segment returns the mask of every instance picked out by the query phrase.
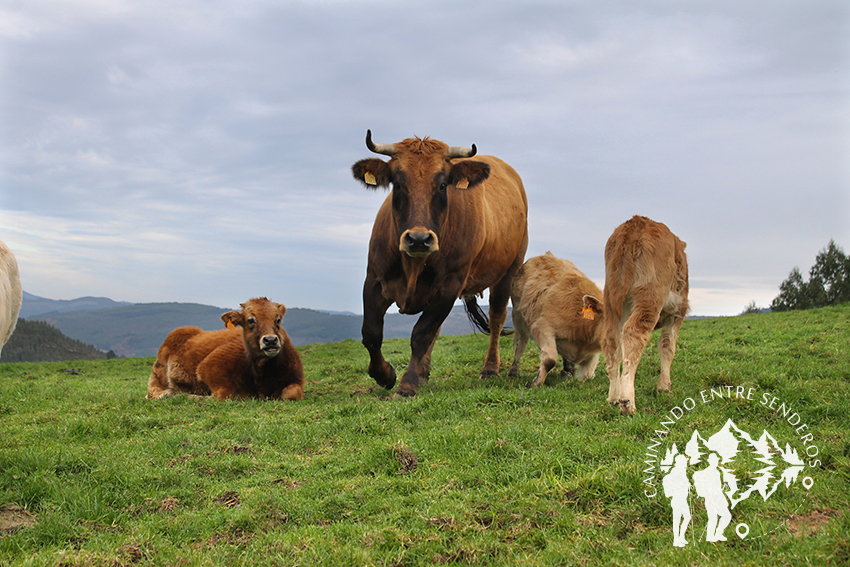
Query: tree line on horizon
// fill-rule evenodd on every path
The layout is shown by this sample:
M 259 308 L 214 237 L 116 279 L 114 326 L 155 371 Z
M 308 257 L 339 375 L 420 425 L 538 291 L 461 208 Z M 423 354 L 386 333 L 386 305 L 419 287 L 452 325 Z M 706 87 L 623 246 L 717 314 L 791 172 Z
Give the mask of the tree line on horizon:
M 831 239 L 827 247 L 820 251 L 809 273 L 809 279 L 805 282 L 799 268 L 795 266 L 787 278 L 780 286 L 780 293 L 770 304 L 771 311 L 801 310 L 836 305 L 850 301 L 850 259 L 838 245 Z M 745 312 L 752 312 L 753 303 Z

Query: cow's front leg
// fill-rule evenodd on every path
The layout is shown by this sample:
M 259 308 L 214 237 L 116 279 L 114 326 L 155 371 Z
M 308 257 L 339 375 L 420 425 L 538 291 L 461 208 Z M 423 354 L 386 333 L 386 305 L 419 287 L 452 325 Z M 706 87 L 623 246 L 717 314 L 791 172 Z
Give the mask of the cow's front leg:
M 367 276 L 363 293 L 364 311 L 362 331 L 362 342 L 369 352 L 370 358 L 368 373 L 382 388 L 391 389 L 396 385 L 396 371 L 384 358 L 382 354 L 383 331 L 385 313 L 393 301 L 383 296 L 381 285 L 373 278 Z
M 410 363 L 393 397 L 413 397 L 418 393 L 420 378 L 427 379 L 430 371 L 431 353 L 441 326 L 453 307 L 456 296 L 435 302 L 422 314 L 414 327 L 411 337 L 411 356 Z

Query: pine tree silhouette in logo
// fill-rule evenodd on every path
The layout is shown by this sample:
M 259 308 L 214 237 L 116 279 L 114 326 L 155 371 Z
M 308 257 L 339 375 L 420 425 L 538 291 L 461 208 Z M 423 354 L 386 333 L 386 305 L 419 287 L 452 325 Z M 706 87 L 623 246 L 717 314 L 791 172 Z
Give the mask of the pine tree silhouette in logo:
M 703 498 L 707 515 L 706 532 L 706 542 L 726 541 L 725 531 L 732 519 L 731 511 L 741 502 L 748 499 L 753 493 L 759 493 L 764 502 L 774 494 L 780 484 L 784 483 L 787 489 L 794 484 L 805 465 L 795 449 L 788 444 L 783 449 L 772 435 L 764 430 L 759 438 L 755 439 L 729 419 L 721 429 L 705 440 L 696 429 L 681 454 L 675 443 L 667 450 L 659 468 L 664 475 L 662 483 L 665 495 L 669 499 L 673 518 L 674 546 L 682 547 L 687 544 L 685 534 L 691 519 L 689 496 L 692 485 L 697 496 Z M 746 486 L 741 487 L 733 466 L 741 451 L 749 451 L 759 467 Z M 749 533 L 749 526 L 739 523 L 735 531 L 742 539 Z M 787 465 L 780 475 L 776 476 L 777 456 Z

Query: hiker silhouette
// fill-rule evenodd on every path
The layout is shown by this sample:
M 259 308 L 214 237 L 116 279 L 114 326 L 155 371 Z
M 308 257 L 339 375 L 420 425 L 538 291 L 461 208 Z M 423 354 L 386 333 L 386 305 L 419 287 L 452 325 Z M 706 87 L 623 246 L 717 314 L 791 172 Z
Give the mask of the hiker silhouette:
M 729 510 L 729 503 L 724 494 L 722 474 L 718 466 L 719 459 L 716 453 L 710 453 L 708 459 L 709 465 L 704 469 L 693 473 L 693 484 L 697 494 L 704 499 L 706 511 L 708 516 L 706 540 L 710 542 L 723 541 L 728 539 L 722 534 L 731 520 L 731 514 Z
M 673 517 L 673 531 L 674 537 L 673 546 L 684 547 L 688 543 L 685 536 L 691 517 L 690 507 L 688 497 L 690 489 L 690 482 L 687 475 L 688 456 L 681 454 L 675 457 L 675 464 L 669 472 L 663 478 L 662 485 L 665 495 L 671 499 L 670 503 Z

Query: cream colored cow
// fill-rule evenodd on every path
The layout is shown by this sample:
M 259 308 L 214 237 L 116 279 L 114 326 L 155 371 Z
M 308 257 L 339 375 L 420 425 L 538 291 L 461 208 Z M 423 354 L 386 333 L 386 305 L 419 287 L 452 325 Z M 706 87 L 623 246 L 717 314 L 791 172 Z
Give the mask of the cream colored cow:
M 540 365 L 537 376 L 530 385 L 539 386 L 543 384 L 548 374 L 556 364 L 559 353 L 564 359 L 566 368 L 569 363 L 576 365 L 575 378 L 584 379 L 593 377 L 601 352 L 601 331 L 602 291 L 569 261 L 557 258 L 550 251 L 544 255 L 529 259 L 522 267 L 513 283 L 511 295 L 513 307 L 512 316 L 515 329 L 514 340 L 514 360 L 509 372 L 509 376 L 518 376 L 520 359 L 531 336 L 540 349 Z
M 0 352 L 13 332 L 16 326 L 22 301 L 22 289 L 17 262 L 14 255 L 4 242 L 0 241 Z

